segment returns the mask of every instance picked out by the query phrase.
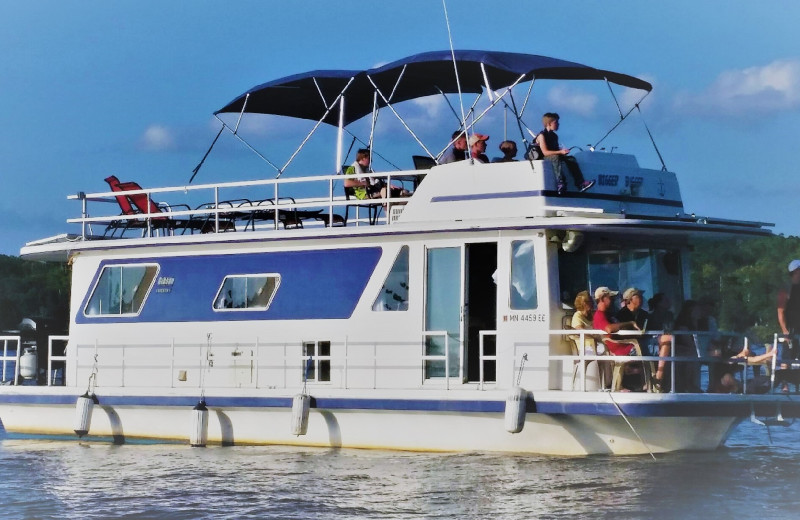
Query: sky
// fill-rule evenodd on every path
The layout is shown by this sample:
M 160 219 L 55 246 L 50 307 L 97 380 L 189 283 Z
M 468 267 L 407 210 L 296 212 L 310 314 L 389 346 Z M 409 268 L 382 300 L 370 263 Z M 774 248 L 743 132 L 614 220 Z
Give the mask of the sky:
M 185 185 L 220 128 L 212 113 L 254 85 L 288 75 L 318 69 L 365 69 L 420 52 L 450 48 L 443 2 L 434 0 L 374 1 L 127 1 L 0 1 L 0 188 L 0 254 L 17 255 L 26 242 L 79 229 L 65 220 L 80 216 L 80 203 L 66 199 L 69 194 L 108 191 L 103 179 L 110 174 L 149 187 Z M 633 75 L 650 81 L 655 89 L 641 104 L 643 118 L 631 117 L 601 145 L 619 152 L 636 154 L 643 167 L 662 167 L 644 129 L 649 129 L 668 169 L 677 173 L 686 212 L 717 217 L 775 223 L 775 233 L 799 236 L 800 169 L 796 166 L 800 123 L 800 44 L 797 39 L 800 1 L 691 0 L 652 2 L 614 0 L 510 1 L 449 0 L 446 5 L 454 47 L 539 54 Z M 561 143 L 582 146 L 596 142 L 619 118 L 606 85 L 536 83 L 528 119 L 534 128 L 541 112 L 556 111 L 561 115 Z M 224 135 L 194 182 L 220 182 L 274 177 L 274 171 L 232 137 Z M 249 143 L 281 165 L 309 128 L 301 124 L 256 121 L 243 127 Z M 442 147 L 457 124 L 447 109 L 422 102 L 406 107 L 408 117 L 422 125 L 421 136 L 433 147 Z M 286 175 L 329 173 L 335 157 L 313 146 L 332 148 L 333 130 L 326 129 Z M 489 155 L 494 156 L 505 129 L 502 116 L 479 122 L 478 132 L 490 134 Z M 377 138 L 392 142 L 398 129 L 390 126 Z M 616 90 L 622 105 L 631 106 L 632 93 Z

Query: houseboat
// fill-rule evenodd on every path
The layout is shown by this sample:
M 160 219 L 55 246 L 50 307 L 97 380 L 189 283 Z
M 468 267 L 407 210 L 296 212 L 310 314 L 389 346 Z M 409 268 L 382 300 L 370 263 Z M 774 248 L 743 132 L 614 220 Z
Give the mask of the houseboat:
M 657 391 L 646 376 L 658 357 L 618 356 L 583 348 L 595 332 L 567 331 L 575 295 L 582 290 L 638 288 L 679 302 L 690 297 L 690 255 L 693 243 L 722 238 L 770 235 L 768 224 L 697 216 L 684 209 L 676 174 L 662 168 L 642 168 L 634 155 L 590 149 L 571 151 L 586 179 L 597 182 L 590 190 L 558 189 L 551 161 L 530 158 L 486 164 L 471 158 L 443 163 L 449 133 L 434 145 L 411 127 L 402 106 L 435 95 L 453 101 L 454 125 L 471 138 L 492 109 L 508 113 L 522 151 L 532 142 L 541 114 L 525 117 L 535 81 L 594 81 L 647 96 L 652 85 L 628 75 L 537 55 L 466 50 L 423 53 L 367 70 L 316 70 L 271 81 L 250 89 L 217 111 L 221 135 L 238 139 L 274 171 L 265 179 L 146 188 L 132 180 L 107 176 L 108 188 L 71 196 L 80 215 L 68 220 L 68 233 L 26 244 L 20 253 L 24 258 L 68 263 L 72 272 L 69 333 L 26 347 L 15 337 L 4 337 L 0 421 L 7 432 L 42 435 L 80 435 L 119 442 L 138 438 L 208 444 L 264 444 L 433 451 L 495 451 L 563 455 L 652 453 L 719 448 L 736 424 L 751 417 L 796 417 L 800 410 L 786 395 L 747 392 L 747 363 L 739 365 L 740 390 L 736 393 L 678 392 L 674 385 Z M 242 136 L 241 121 L 250 117 L 295 118 L 312 122 L 312 128 L 283 166 Z M 305 175 L 283 175 L 316 131 L 335 128 L 330 162 Z M 359 147 L 408 167 L 343 175 Z M 382 147 L 377 130 L 386 119 L 404 132 L 417 151 L 403 157 L 392 156 L 395 140 Z M 359 199 L 344 183 L 360 177 L 392 188 L 375 198 Z M 643 385 L 625 392 L 621 379 L 637 376 Z M 703 360 L 677 357 L 672 350 L 670 368 Z M 603 363 L 614 364 L 614 382 L 601 377 Z M 469 95 L 484 102 L 463 105 Z M 639 110 L 637 102 L 620 120 Z M 358 121 L 366 135 L 351 130 Z

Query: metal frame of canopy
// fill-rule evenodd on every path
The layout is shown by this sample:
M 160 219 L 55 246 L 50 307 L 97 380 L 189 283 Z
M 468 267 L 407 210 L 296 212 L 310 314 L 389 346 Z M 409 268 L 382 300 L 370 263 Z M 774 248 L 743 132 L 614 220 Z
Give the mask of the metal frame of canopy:
M 222 126 L 210 148 L 194 171 L 195 176 L 222 132 L 226 129 L 273 168 L 279 178 L 323 122 L 338 127 L 337 149 L 335 171 L 340 169 L 342 162 L 342 144 L 345 127 L 371 113 L 373 117 L 368 142 L 360 141 L 371 149 L 379 109 L 387 106 L 424 152 L 437 161 L 452 142 L 437 154 L 432 153 L 392 106 L 398 103 L 431 95 L 473 93 L 479 94 L 467 115 L 459 116 L 450 105 L 466 134 L 490 110 L 501 102 L 513 113 L 519 126 L 522 139 L 526 144 L 522 118 L 536 79 L 577 80 L 602 80 L 606 82 L 619 111 L 620 119 L 597 144 L 603 141 L 641 102 L 653 88 L 648 82 L 631 76 L 558 59 L 535 55 L 491 51 L 457 50 L 429 52 L 410 56 L 376 68 L 361 71 L 347 70 L 315 70 L 278 79 L 253 87 L 214 113 Z M 316 121 L 313 127 L 282 167 L 278 167 L 237 134 L 244 113 L 279 115 Z M 610 83 L 646 91 L 627 113 L 623 114 Z M 525 80 L 531 82 L 519 113 L 511 89 Z M 484 90 L 489 95 L 490 105 L 475 117 L 474 109 Z M 233 128 L 219 117 L 223 113 L 239 113 L 236 123 Z M 648 129 L 648 134 L 660 158 L 660 154 Z

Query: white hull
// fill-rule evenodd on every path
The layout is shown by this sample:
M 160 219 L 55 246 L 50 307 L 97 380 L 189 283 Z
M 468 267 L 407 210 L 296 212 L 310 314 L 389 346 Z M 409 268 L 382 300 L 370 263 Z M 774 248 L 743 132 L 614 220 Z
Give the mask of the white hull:
M 523 430 L 515 435 L 504 430 L 504 412 L 461 412 L 447 411 L 336 409 L 311 408 L 306 436 L 290 435 L 291 407 L 216 407 L 209 403 L 208 443 L 227 445 L 283 445 L 425 451 L 482 451 L 528 453 L 568 456 L 599 454 L 631 455 L 686 450 L 712 450 L 720 446 L 739 419 L 734 416 L 671 417 L 571 414 L 527 413 Z M 192 406 L 103 405 L 103 394 L 98 394 L 100 402 L 94 409 L 89 436 L 111 438 L 117 443 L 133 438 L 188 442 L 192 426 Z M 26 404 L 0 403 L 0 416 L 7 431 L 20 434 L 73 435 L 74 404 Z M 614 398 L 621 410 L 647 396 L 634 396 L 625 403 L 622 397 Z M 575 403 L 592 404 L 586 394 L 574 394 Z M 608 394 L 596 393 L 597 404 L 609 404 Z M 563 400 L 566 396 L 562 391 L 558 397 Z

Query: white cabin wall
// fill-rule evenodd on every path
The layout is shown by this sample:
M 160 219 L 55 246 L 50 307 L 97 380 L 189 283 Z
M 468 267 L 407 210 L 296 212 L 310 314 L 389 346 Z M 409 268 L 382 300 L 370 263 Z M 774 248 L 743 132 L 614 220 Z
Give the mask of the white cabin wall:
M 504 232 L 498 243 L 498 292 L 497 325 L 498 335 L 497 388 L 510 388 L 518 383 L 528 391 L 541 391 L 548 389 L 550 368 L 548 359 L 550 354 L 548 334 L 551 318 L 551 287 L 547 255 L 547 245 L 544 232 L 536 230 Z M 516 240 L 531 240 L 534 244 L 534 250 L 538 303 L 537 309 L 529 311 L 511 310 L 510 305 L 510 287 L 511 243 Z M 519 369 L 523 362 L 522 356 L 526 356 L 521 377 Z

